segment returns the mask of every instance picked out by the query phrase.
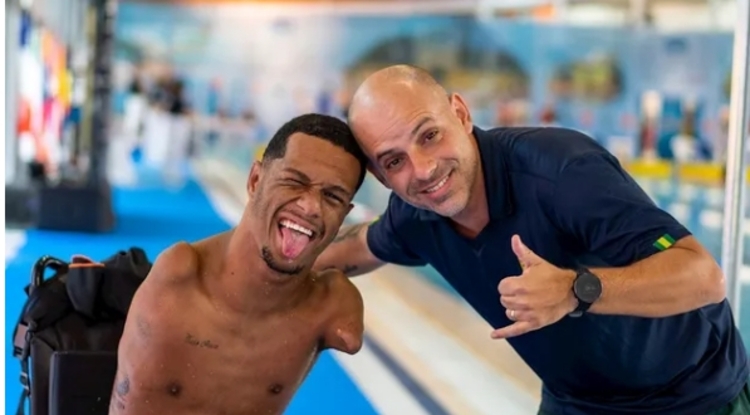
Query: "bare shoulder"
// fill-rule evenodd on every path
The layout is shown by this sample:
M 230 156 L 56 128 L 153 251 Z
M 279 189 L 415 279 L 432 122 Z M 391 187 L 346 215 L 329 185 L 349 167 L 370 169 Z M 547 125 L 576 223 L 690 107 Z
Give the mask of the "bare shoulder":
M 314 278 L 318 280 L 331 290 L 357 290 L 356 286 L 351 281 L 347 275 L 339 269 L 331 268 L 323 271 L 317 272 Z
M 362 297 L 360 292 L 356 286 L 343 272 L 337 269 L 330 269 L 317 274 L 317 279 L 327 288 L 328 296 L 335 301 L 340 303 L 343 307 L 357 307 L 363 302 Z
M 189 315 L 190 304 L 195 304 L 195 293 L 190 282 L 198 270 L 197 254 L 192 246 L 183 242 L 171 246 L 158 256 L 150 273 L 133 298 L 118 349 L 118 363 L 117 376 L 111 401 L 110 414 L 160 413 L 160 397 L 169 397 L 170 388 L 180 388 L 179 380 L 185 377 L 185 362 L 189 355 L 189 348 L 185 347 L 187 329 L 191 319 Z M 142 406 L 142 402 L 150 402 L 151 407 Z
M 169 339 L 172 334 L 183 326 L 183 312 L 190 308 L 189 304 L 194 304 L 194 282 L 199 271 L 199 259 L 196 250 L 189 243 L 181 242 L 169 247 L 158 256 L 148 276 L 136 293 L 133 299 L 129 310 L 121 344 L 132 342 L 156 351 L 163 346 L 164 339 Z
M 195 277 L 198 272 L 200 265 L 200 256 L 196 248 L 192 245 L 186 242 L 179 242 L 164 250 L 156 259 L 149 275 L 148 279 L 156 280 L 160 283 L 176 283 L 183 282 L 187 279 Z
M 361 349 L 364 326 L 364 304 L 360 291 L 340 270 L 328 270 L 318 274 L 318 278 L 326 285 L 328 294 L 325 300 L 331 307 L 329 325 L 326 329 L 326 346 L 350 354 L 356 354 Z
M 128 352 L 128 358 L 135 357 L 142 359 L 150 358 L 135 352 L 139 349 L 147 349 L 151 357 L 160 355 L 169 349 L 169 343 L 174 341 L 185 325 L 185 314 L 195 303 L 195 296 L 197 292 L 193 283 L 199 270 L 199 260 L 195 249 L 188 243 L 180 242 L 164 250 L 156 259 L 149 275 L 136 292 L 130 307 L 119 349 Z M 129 346 L 136 346 L 136 350 L 128 350 Z
M 162 252 L 156 259 L 147 277 L 136 292 L 129 310 L 124 336 L 129 335 L 130 325 L 137 322 L 141 327 L 146 320 L 152 322 L 165 320 L 167 324 L 179 314 L 174 312 L 175 307 L 180 307 L 188 301 L 188 297 L 192 287 L 191 281 L 194 281 L 199 269 L 199 259 L 195 250 L 189 243 L 181 242 L 171 246 Z

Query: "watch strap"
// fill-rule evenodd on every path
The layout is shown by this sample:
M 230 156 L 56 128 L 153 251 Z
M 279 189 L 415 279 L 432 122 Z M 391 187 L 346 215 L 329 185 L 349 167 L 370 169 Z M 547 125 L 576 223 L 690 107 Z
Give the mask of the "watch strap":
M 578 300 L 578 304 L 574 312 L 575 313 L 584 313 L 588 311 L 588 310 L 592 305 L 592 303 L 588 303 L 582 300 L 576 296 L 577 300 Z
M 586 273 L 590 274 L 591 273 L 588 269 L 583 267 L 576 268 L 576 277 L 574 281 L 572 289 L 574 295 L 577 300 L 578 304 L 576 308 L 572 314 L 579 316 L 588 311 L 592 304 L 581 299 L 577 294 L 575 290 L 575 286 L 578 279 L 582 274 Z

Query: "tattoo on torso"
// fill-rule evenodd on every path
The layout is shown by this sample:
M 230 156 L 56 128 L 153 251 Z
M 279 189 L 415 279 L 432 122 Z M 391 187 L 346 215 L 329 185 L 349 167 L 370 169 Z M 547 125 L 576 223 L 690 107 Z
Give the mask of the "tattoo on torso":
M 116 414 L 117 414 L 124 410 L 126 406 L 126 398 L 130 390 L 130 381 L 127 375 L 117 380 L 114 388 L 114 392 L 112 395 L 110 403 L 110 412 Z
M 189 333 L 187 333 L 185 338 L 185 342 L 193 346 L 198 347 L 212 349 L 218 349 L 219 345 L 214 343 L 210 340 L 207 339 L 201 340 Z

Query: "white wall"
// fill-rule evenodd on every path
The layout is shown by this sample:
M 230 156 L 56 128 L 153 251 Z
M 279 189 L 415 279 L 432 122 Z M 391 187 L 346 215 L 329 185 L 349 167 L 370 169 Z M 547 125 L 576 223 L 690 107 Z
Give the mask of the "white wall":
M 5 184 L 13 183 L 16 179 L 17 159 L 16 117 L 17 115 L 16 108 L 18 103 L 17 99 L 18 91 L 17 85 L 18 81 L 18 57 L 20 24 L 20 12 L 18 6 L 13 2 L 6 2 L 6 15 L 5 36 L 6 58 L 4 62 L 5 68 L 5 160 Z
M 564 23 L 579 26 L 607 26 L 611 25 L 618 26 L 628 24 L 630 17 L 630 11 L 626 8 L 615 7 L 599 4 L 582 4 L 580 5 L 570 5 L 566 7 L 562 18 Z
M 628 5 L 617 1 L 609 4 L 605 1 L 577 2 L 570 2 L 565 8 L 565 12 L 561 15 L 563 23 L 575 25 L 602 26 L 611 25 L 618 26 L 638 22 L 637 17 L 644 8 L 649 10 L 653 27 L 663 31 L 732 31 L 735 24 L 737 0 L 678 1 L 630 0 Z
M 717 0 L 719 1 L 708 1 L 703 4 L 669 3 L 657 4 L 652 7 L 653 26 L 665 31 L 730 31 L 734 29 L 737 1 Z
M 641 7 L 650 7 L 654 25 L 664 31 L 685 30 L 698 31 L 733 30 L 737 0 L 707 0 L 703 1 L 689 0 L 547 0 L 405 0 L 383 2 L 346 2 L 306 4 L 255 4 L 251 8 L 256 15 L 279 16 L 290 16 L 315 14 L 320 15 L 405 15 L 417 13 L 446 14 L 459 14 L 472 13 L 482 16 L 489 16 L 493 14 L 492 10 L 510 9 L 521 10 L 545 4 L 555 4 L 559 11 L 560 19 L 557 23 L 592 26 L 623 25 L 633 23 Z

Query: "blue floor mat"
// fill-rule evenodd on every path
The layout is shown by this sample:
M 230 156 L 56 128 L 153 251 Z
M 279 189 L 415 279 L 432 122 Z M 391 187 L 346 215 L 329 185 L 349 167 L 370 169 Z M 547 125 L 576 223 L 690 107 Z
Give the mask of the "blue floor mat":
M 12 333 L 25 298 L 23 289 L 28 282 L 31 266 L 40 256 L 48 254 L 65 259 L 76 253 L 83 254 L 96 259 L 102 259 L 121 249 L 138 246 L 144 249 L 152 260 L 165 248 L 179 240 L 194 241 L 228 229 L 229 225 L 219 218 L 198 185 L 191 182 L 182 189 L 173 191 L 155 188 L 149 189 L 115 189 L 113 195 L 115 208 L 117 212 L 117 227 L 112 233 L 99 235 L 28 230 L 26 243 L 6 266 L 6 413 L 15 413 L 18 397 L 21 391 L 19 380 L 19 363 L 12 356 Z M 329 353 L 324 352 L 285 413 L 290 415 L 341 414 L 369 415 L 376 413 L 370 403 Z

